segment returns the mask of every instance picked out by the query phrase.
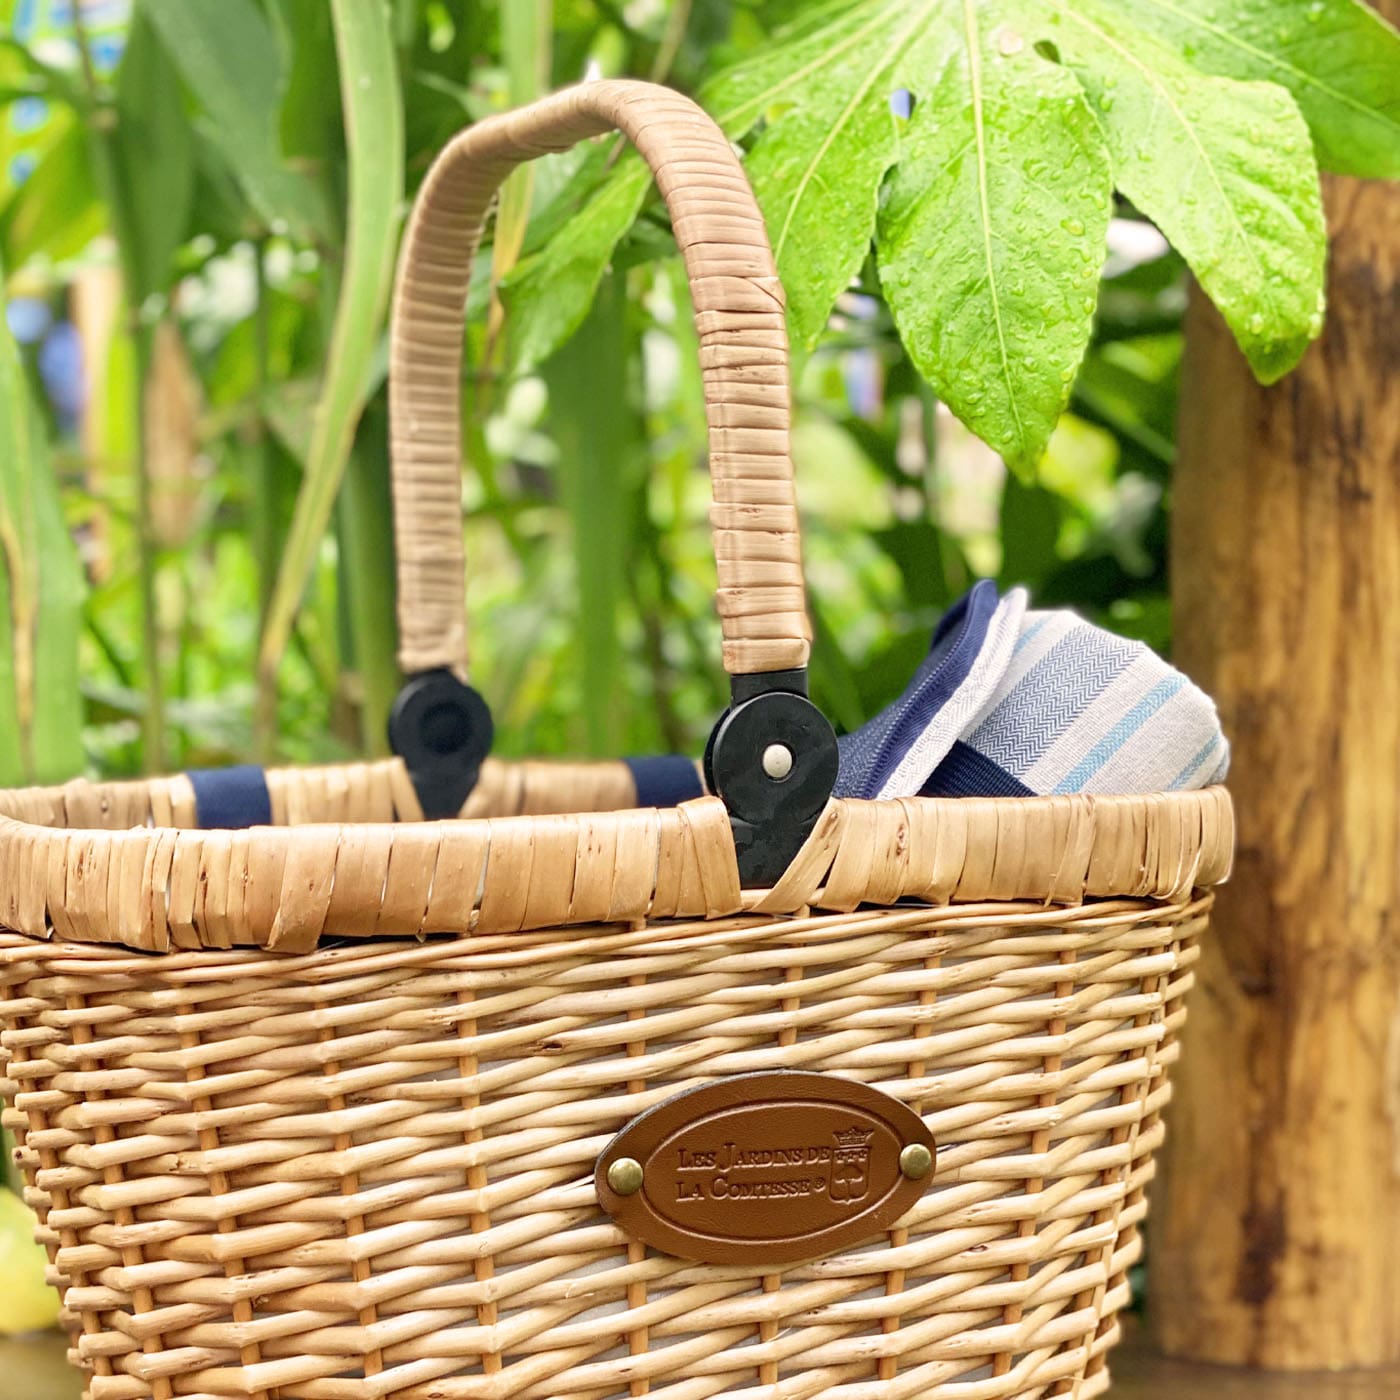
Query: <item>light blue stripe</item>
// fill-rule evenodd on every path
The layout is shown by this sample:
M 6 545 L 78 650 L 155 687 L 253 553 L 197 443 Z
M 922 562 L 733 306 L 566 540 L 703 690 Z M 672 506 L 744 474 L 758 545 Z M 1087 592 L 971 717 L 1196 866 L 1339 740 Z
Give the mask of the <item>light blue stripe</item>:
M 1222 737 L 1218 734 L 1212 736 L 1209 740 L 1168 785 L 1171 790 L 1184 788 L 1189 779 L 1194 775 L 1213 753 Z
M 1142 647 L 1081 623 L 1059 639 L 1020 678 L 999 703 L 980 722 L 970 740 L 979 751 L 1010 772 L 1022 778 L 1079 719 L 1085 710 L 1126 672 Z
M 1051 620 L 1051 615 L 1047 614 L 1040 617 L 1020 634 L 1013 649 L 1013 655 L 1021 652 Z
M 1185 685 L 1185 678 L 1177 673 L 1160 681 L 1106 734 L 1100 739 L 1084 758 L 1057 786 L 1055 792 L 1062 794 L 1082 790 L 1083 784 L 1101 769 L 1148 720 L 1165 706 Z

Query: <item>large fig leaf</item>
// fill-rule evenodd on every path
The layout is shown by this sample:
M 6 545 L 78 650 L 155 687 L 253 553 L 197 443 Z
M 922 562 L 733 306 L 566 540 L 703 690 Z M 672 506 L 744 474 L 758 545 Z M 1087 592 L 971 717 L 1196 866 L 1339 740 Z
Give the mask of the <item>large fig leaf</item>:
M 1208 73 L 1273 81 L 1292 91 L 1311 129 L 1322 166 L 1336 173 L 1400 179 L 1400 34 L 1369 5 L 1358 0 L 1233 0 L 1225 6 L 1214 0 L 1134 0 L 1129 9 L 1140 27 L 1174 44 L 1183 58 Z
M 835 302 L 874 246 L 883 288 L 912 359 L 956 414 L 1018 467 L 1033 464 L 1043 450 L 1089 340 L 1111 190 L 1117 188 L 1160 225 L 1221 309 L 1259 377 L 1272 381 L 1294 365 L 1321 326 L 1325 232 L 1314 147 L 1328 167 L 1368 174 L 1400 174 L 1400 37 L 1357 0 L 831 0 L 808 10 L 768 46 L 710 82 L 698 96 L 732 139 L 749 141 L 748 167 L 788 293 L 790 331 L 799 356 L 817 344 Z M 528 362 L 536 362 L 576 329 L 605 267 L 645 199 L 645 172 L 624 161 L 516 280 Z M 896 93 L 913 107 L 908 120 L 891 110 Z
M 1317 171 L 1306 125 L 1290 94 L 1277 85 L 1204 76 L 1162 44 L 1127 28 L 1112 0 L 1049 0 L 1050 30 L 1059 53 L 1089 94 L 1102 122 L 1119 188 L 1166 233 L 1221 311 L 1258 376 L 1267 383 L 1291 369 L 1321 327 L 1326 242 Z
M 878 247 L 881 282 L 902 336 L 917 367 L 956 415 L 1015 466 L 1033 467 L 1054 428 L 1089 340 L 1099 272 L 1104 258 L 1112 192 L 1108 156 L 1100 128 L 1072 74 L 1038 54 L 994 6 L 966 5 L 955 11 L 956 33 L 932 27 L 901 62 L 900 74 L 914 101 L 913 116 L 880 213 Z

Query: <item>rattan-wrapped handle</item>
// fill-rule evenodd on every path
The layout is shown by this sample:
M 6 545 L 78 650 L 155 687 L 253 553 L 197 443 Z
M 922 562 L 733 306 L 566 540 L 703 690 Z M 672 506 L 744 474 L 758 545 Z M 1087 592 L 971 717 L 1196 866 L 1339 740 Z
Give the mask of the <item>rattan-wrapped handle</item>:
M 664 87 L 633 81 L 598 81 L 569 89 L 522 109 L 486 119 L 461 133 L 439 156 L 423 184 L 402 245 L 392 317 L 390 394 L 401 666 L 410 675 L 443 667 L 466 679 L 465 570 L 460 508 L 462 319 L 472 264 L 493 195 L 514 166 L 614 128 L 625 133 L 645 157 L 666 200 L 689 275 L 700 342 L 714 496 L 712 514 L 726 670 L 733 676 L 804 668 L 810 648 L 789 440 L 790 407 L 784 301 L 762 219 L 741 165 L 718 126 L 689 99 Z

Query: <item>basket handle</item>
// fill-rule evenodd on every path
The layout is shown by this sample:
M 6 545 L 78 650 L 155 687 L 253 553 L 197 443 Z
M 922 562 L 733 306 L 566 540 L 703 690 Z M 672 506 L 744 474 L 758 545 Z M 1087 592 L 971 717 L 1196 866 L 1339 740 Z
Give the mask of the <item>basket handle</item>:
M 490 711 L 466 682 L 465 561 L 460 517 L 462 316 L 474 257 L 495 191 L 522 161 L 616 128 L 625 132 L 647 161 L 667 202 L 689 277 L 700 344 L 713 488 L 712 520 L 725 667 L 731 678 L 732 702 L 712 732 L 705 759 L 708 784 L 729 808 L 741 875 L 749 885 L 773 883 L 809 834 L 832 791 L 837 771 L 836 741 L 828 723 L 806 697 L 810 643 L 789 438 L 790 408 L 784 299 L 760 211 L 736 155 L 717 125 L 691 100 L 662 86 L 632 81 L 599 81 L 574 87 L 519 110 L 486 119 L 459 134 L 438 157 L 423 183 L 401 250 L 390 332 L 391 459 L 397 558 L 401 665 L 408 679 L 390 717 L 392 747 L 405 759 L 426 816 L 454 816 L 473 786 L 491 740 Z
M 648 161 L 669 208 L 689 275 L 700 342 L 714 497 L 712 518 L 725 668 L 732 675 L 800 670 L 806 666 L 810 644 L 789 439 L 788 359 L 783 297 L 760 212 L 736 155 L 715 123 L 690 99 L 658 85 L 627 81 L 596 81 L 562 91 L 530 106 L 484 120 L 459 134 L 438 157 L 423 184 L 402 244 L 391 324 L 391 449 L 397 557 L 400 664 L 407 675 L 443 668 L 466 679 L 465 568 L 460 516 L 460 387 L 462 320 L 472 262 L 495 191 L 518 163 L 616 128 L 624 131 Z

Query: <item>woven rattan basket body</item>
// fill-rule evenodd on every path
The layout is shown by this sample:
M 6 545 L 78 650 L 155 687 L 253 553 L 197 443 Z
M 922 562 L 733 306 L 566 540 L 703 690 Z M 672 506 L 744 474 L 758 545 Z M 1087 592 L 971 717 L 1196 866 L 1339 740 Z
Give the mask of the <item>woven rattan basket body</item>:
M 965 1400 L 1100 1394 L 1132 1263 L 1198 937 L 1232 849 L 1229 802 L 1219 791 L 1146 797 L 829 803 L 779 880 L 746 889 L 729 808 L 717 797 L 641 811 L 625 765 L 487 764 L 459 819 L 427 823 L 409 771 L 399 762 L 267 774 L 272 825 L 200 831 L 189 779 L 0 793 L 0 1011 L 6 1108 L 93 1400 L 233 1396 L 272 1400 L 506 1400 L 510 1397 L 734 1396 Z M 455 416 L 464 275 L 490 195 L 514 162 L 618 125 L 657 169 L 692 276 L 709 395 L 726 666 L 740 678 L 802 668 L 807 644 L 786 438 L 787 392 L 781 297 L 742 172 L 715 129 L 682 98 L 637 84 L 596 84 L 469 130 L 430 174 L 405 245 L 394 330 L 395 484 L 406 670 L 465 672 Z M 600 1206 L 593 1165 L 618 1129 L 677 1092 L 747 1071 L 811 1070 L 874 1086 L 920 1113 L 939 1144 L 929 1188 L 895 1225 L 824 1256 L 773 1267 L 694 1263 L 630 1239 Z

